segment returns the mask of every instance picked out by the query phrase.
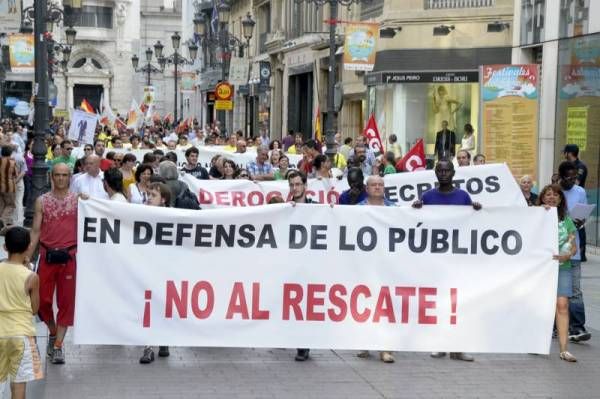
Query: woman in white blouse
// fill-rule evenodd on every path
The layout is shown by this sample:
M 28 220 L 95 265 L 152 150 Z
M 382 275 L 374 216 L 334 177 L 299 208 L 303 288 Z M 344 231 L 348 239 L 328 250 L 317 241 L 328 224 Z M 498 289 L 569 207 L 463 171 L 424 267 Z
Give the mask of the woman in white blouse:
M 147 193 L 151 178 L 154 172 L 151 164 L 142 164 L 137 167 L 135 174 L 135 183 L 130 185 L 129 186 L 129 193 L 128 197 L 130 203 L 139 204 L 147 204 Z
M 474 130 L 471 124 L 467 123 L 464 127 L 464 134 L 462 138 L 460 150 L 464 150 L 469 152 L 471 155 L 471 159 L 474 155 L 475 146 L 474 135 Z

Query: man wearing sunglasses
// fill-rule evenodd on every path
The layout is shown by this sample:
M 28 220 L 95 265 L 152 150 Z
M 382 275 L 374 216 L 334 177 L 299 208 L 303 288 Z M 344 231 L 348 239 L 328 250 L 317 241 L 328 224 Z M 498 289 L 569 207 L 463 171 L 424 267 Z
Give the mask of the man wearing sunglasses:
M 76 158 L 71 155 L 74 147 L 72 142 L 69 140 L 65 140 L 60 144 L 61 148 L 62 155 L 53 159 L 51 164 L 54 165 L 61 163 L 66 164 L 70 169 L 72 173 L 75 165 Z

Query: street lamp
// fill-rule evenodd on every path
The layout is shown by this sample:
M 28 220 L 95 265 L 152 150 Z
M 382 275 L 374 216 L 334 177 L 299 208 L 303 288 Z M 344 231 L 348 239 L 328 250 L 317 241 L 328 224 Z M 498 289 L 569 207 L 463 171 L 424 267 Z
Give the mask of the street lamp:
M 334 98 L 336 74 L 336 26 L 338 22 L 338 5 L 349 7 L 354 4 L 365 3 L 371 2 L 373 0 L 293 0 L 298 4 L 302 3 L 313 4 L 318 7 L 329 3 L 329 49 L 329 66 L 328 75 L 327 98 L 327 112 L 326 135 L 326 155 L 333 161 L 335 155 L 337 151 L 335 147 L 335 137 L 334 116 L 337 112 L 335 106 Z
M 178 69 L 179 65 L 192 65 L 197 55 L 198 50 L 198 46 L 191 42 L 188 42 L 188 46 L 189 60 L 182 56 L 179 50 L 181 43 L 181 37 L 178 32 L 176 32 L 171 36 L 172 46 L 174 50 L 173 54 L 166 56 L 162 56 L 163 46 L 159 41 L 155 45 L 155 51 L 162 70 L 166 67 L 167 64 L 172 64 L 174 67 L 174 117 L 175 123 L 178 119 Z
M 34 159 L 32 170 L 32 184 L 30 201 L 28 202 L 25 214 L 25 226 L 31 226 L 33 220 L 35 200 L 46 191 L 47 168 L 45 158 L 47 151 L 45 141 L 45 136 L 48 125 L 49 110 L 48 105 L 48 87 L 49 79 L 48 56 L 49 50 L 48 45 L 51 38 L 49 32 L 55 24 L 61 23 L 61 19 L 69 27 L 66 31 L 67 46 L 63 47 L 63 58 L 67 48 L 66 56 L 70 57 L 70 48 L 74 43 L 76 32 L 72 27 L 76 16 L 81 9 L 80 7 L 73 7 L 77 2 L 63 2 L 65 6 L 65 12 L 47 0 L 35 0 L 32 6 L 23 9 L 21 15 L 22 27 L 31 26 L 32 20 L 34 25 L 34 55 L 36 91 L 34 99 L 34 110 L 35 114 L 32 152 Z
M 162 73 L 165 67 L 158 68 L 151 64 L 153 53 L 152 49 L 149 46 L 145 52 L 146 64 L 139 68 L 138 69 L 139 61 L 139 57 L 135 53 L 131 59 L 132 65 L 135 72 L 141 72 L 146 74 L 146 85 L 149 86 L 151 85 L 151 73 Z M 157 58 L 159 61 L 160 66 L 160 59 L 157 54 Z M 158 41 L 155 46 L 161 44 Z

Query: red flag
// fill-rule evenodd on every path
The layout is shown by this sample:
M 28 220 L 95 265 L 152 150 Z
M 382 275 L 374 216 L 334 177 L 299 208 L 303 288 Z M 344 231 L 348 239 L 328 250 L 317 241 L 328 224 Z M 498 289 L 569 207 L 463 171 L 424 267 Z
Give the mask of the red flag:
M 425 156 L 423 139 L 418 139 L 415 145 L 407 152 L 403 158 L 398 161 L 395 166 L 398 171 L 407 171 L 409 172 L 421 170 L 426 170 L 426 160 Z
M 84 98 L 81 103 L 80 108 L 84 111 L 88 113 L 95 114 L 94 110 L 90 103 Z
M 368 147 L 372 150 L 377 153 L 383 153 L 384 149 L 377 126 L 375 119 L 373 114 L 371 114 L 370 118 L 364 131 L 363 134 L 367 139 Z

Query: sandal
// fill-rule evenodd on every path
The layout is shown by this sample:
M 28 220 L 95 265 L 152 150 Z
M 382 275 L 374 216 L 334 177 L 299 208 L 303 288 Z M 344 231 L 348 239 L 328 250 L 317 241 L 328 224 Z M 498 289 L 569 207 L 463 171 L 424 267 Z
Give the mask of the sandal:
M 577 362 L 577 359 L 569 352 L 567 351 L 565 351 L 560 353 L 560 359 L 564 360 L 568 362 Z

